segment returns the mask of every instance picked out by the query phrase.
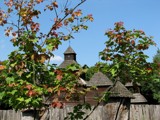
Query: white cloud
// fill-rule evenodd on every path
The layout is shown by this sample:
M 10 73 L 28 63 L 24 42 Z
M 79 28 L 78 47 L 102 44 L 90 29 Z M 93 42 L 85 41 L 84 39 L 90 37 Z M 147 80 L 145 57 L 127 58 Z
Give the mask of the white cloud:
M 51 58 L 51 62 L 61 63 L 63 60 L 64 59 L 60 56 L 54 55 L 55 56 Z

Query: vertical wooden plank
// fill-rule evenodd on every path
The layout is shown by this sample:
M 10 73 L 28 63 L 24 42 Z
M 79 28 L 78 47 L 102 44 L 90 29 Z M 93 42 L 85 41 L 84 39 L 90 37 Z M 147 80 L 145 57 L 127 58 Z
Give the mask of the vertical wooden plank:
M 102 120 L 103 114 L 103 106 L 98 106 L 89 117 L 87 120 Z M 86 111 L 86 115 L 90 114 L 91 111 L 87 110 L 89 111 Z M 94 107 L 93 105 L 92 108 Z
M 130 111 L 130 120 L 160 120 L 160 105 L 154 105 L 140 104 L 141 105 L 137 104 L 133 104 L 132 106 L 131 104 Z
M 16 112 L 15 110 L 0 110 L 0 120 L 21 120 L 21 117 L 22 115 L 20 111 Z
M 138 104 L 132 104 L 130 107 L 130 120 L 160 120 L 160 105 L 156 105 Z M 116 112 L 119 105 L 119 104 L 118 100 L 117 102 L 110 102 L 103 106 L 98 106 L 95 110 L 90 116 L 87 120 L 114 120 L 115 118 Z M 13 111 L 15 110 L 0 110 L 0 120 L 33 120 L 33 115 L 26 115 L 28 114 L 22 116 L 22 112 L 18 111 L 18 112 Z M 62 109 L 54 108 L 50 108 L 49 111 L 49 120 L 64 120 L 64 119 L 67 115 L 68 112 L 72 112 L 73 110 L 73 106 L 66 106 Z M 117 120 L 128 120 L 127 116 L 128 112 L 128 108 L 123 104 L 121 104 L 118 115 Z M 86 110 L 86 115 L 90 113 L 91 111 L 87 110 L 89 111 Z M 94 107 L 93 105 L 92 108 Z M 48 114 L 47 112 L 46 114 Z

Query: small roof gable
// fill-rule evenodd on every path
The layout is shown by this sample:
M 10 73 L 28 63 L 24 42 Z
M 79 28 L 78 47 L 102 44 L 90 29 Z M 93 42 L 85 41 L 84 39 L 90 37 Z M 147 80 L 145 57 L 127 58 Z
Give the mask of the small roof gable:
M 64 60 L 59 66 L 59 68 L 65 68 L 69 65 L 74 64 L 79 64 L 74 60 Z
M 86 84 L 86 81 L 81 78 L 79 78 L 78 81 L 79 84 L 82 85 L 86 86 L 87 82 Z
M 110 89 L 111 94 L 110 97 L 119 97 L 130 98 L 134 98 L 133 94 L 119 81 L 116 81 L 115 85 Z
M 109 79 L 107 76 L 100 72 L 98 72 L 94 74 L 91 79 L 87 82 L 87 86 L 108 86 L 113 85 L 112 81 L 110 80 Z
M 70 45 L 64 53 L 65 54 L 77 54 L 75 52 L 71 47 Z
M 145 97 L 140 93 L 135 93 L 133 94 L 134 98 L 135 99 L 131 99 L 131 103 L 147 103 L 147 101 Z
M 133 82 L 127 82 L 125 85 L 125 87 L 133 87 L 135 85 L 140 87 L 141 86 L 140 83 L 136 82 L 134 85 Z

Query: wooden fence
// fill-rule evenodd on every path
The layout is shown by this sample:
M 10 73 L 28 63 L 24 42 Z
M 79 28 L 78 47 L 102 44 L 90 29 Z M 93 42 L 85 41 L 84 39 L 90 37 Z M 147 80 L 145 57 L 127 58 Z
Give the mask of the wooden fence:
M 17 112 L 13 110 L 0 110 L 0 120 L 23 120 L 21 119 L 22 117 L 22 113 L 19 111 Z
M 130 120 L 160 120 L 160 105 L 131 105 L 130 108 Z
M 122 104 L 120 107 L 118 103 L 110 103 L 103 106 L 98 106 L 95 110 L 90 116 L 87 120 L 160 120 L 160 105 L 140 105 L 134 104 L 130 105 L 129 110 L 124 106 Z M 44 117 L 40 120 L 64 120 L 64 118 L 67 114 L 67 113 L 72 111 L 73 109 L 73 107 L 71 106 L 67 106 L 62 109 L 54 108 L 49 109 L 49 111 L 44 114 Z M 30 113 L 25 114 L 21 112 L 20 111 L 16 112 L 13 110 L 0 110 L 0 120 L 33 120 L 33 115 L 30 115 Z M 89 115 L 90 111 L 85 111 L 87 115 L 88 113 Z M 33 113 L 32 111 L 31 113 Z M 46 115 L 47 114 L 49 115 Z M 47 116 L 49 117 L 46 117 Z

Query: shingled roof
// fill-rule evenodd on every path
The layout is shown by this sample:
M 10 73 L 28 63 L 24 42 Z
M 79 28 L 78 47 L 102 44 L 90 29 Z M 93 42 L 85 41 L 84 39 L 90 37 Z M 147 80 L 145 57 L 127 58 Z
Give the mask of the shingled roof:
M 140 93 L 135 93 L 133 94 L 134 98 L 135 99 L 131 99 L 131 103 L 147 103 L 147 101 L 145 97 Z
M 131 99 L 131 103 L 147 103 L 147 101 L 145 97 L 140 93 L 140 89 L 139 92 L 133 93 L 134 98 Z M 134 86 L 133 82 L 128 82 L 124 85 L 128 88 L 130 87 L 135 89 Z M 141 87 L 140 83 L 136 82 L 135 84 L 137 87 Z
M 64 53 L 65 54 L 76 54 L 75 51 L 70 47 L 72 46 L 69 46 Z
M 94 74 L 90 80 L 90 81 L 87 82 L 87 86 L 108 86 L 113 85 L 112 81 L 110 80 L 109 79 L 107 76 L 100 72 L 98 72 Z
M 134 98 L 133 94 L 119 81 L 116 81 L 115 85 L 110 89 L 111 94 L 110 97 L 119 97 L 130 98 Z
M 59 68 L 65 68 L 69 65 L 74 64 L 79 64 L 74 60 L 64 60 L 59 66 Z
M 59 66 L 59 68 L 65 68 L 69 65 L 74 64 L 78 64 L 76 60 L 76 55 L 75 51 L 70 47 L 72 46 L 69 46 L 64 53 L 64 60 Z
M 127 82 L 125 85 L 125 87 L 133 87 L 134 86 L 133 82 Z M 136 82 L 135 85 L 137 86 L 141 86 L 140 83 Z

